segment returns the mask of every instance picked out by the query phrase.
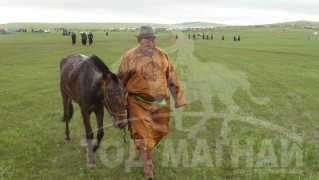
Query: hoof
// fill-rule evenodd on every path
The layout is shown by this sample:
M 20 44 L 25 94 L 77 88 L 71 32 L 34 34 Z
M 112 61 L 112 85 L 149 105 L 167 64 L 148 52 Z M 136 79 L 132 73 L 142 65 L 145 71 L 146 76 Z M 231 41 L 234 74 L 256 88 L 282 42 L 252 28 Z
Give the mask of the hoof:
M 87 164 L 87 167 L 90 168 L 95 168 L 96 166 L 96 164 L 94 163 L 92 164 Z
M 67 143 L 65 144 L 70 144 L 70 139 L 69 139 L 65 141 Z
M 93 152 L 96 152 L 99 146 L 95 146 L 94 144 L 93 148 Z

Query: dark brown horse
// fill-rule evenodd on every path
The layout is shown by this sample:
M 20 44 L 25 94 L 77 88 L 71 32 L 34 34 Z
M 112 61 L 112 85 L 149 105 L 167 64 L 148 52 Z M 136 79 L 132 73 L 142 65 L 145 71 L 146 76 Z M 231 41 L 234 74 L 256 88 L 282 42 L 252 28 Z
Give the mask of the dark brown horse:
M 66 124 L 66 129 L 65 133 L 67 142 L 70 140 L 69 122 L 73 115 L 73 111 L 72 100 L 79 104 L 86 132 L 86 136 L 88 153 L 88 166 L 94 166 L 95 164 L 93 154 L 98 148 L 104 134 L 103 127 L 104 106 L 108 111 L 116 128 L 123 128 L 127 125 L 124 104 L 124 89 L 118 79 L 98 57 L 94 55 L 90 57 L 78 54 L 72 54 L 62 59 L 60 65 L 61 75 L 60 88 L 63 100 L 64 114 L 62 119 Z M 90 122 L 90 116 L 93 111 L 96 116 L 98 128 L 96 144 L 92 145 L 92 141 L 94 137 Z

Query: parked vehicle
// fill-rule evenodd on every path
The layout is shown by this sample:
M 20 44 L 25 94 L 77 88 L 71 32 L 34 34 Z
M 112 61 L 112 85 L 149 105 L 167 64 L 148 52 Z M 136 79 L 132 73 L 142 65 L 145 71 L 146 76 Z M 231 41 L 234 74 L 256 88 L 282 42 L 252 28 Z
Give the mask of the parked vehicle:
M 7 29 L 0 29 L 0 34 L 10 34 L 11 32 Z

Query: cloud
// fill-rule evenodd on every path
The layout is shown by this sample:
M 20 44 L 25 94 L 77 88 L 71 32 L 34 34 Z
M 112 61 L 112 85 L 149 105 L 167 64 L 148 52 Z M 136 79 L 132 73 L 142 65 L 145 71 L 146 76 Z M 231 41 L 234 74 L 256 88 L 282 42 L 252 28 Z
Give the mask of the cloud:
M 174 0 L 176 1 L 164 0 L 155 2 L 143 0 L 128 1 L 108 0 L 109 1 L 93 0 L 89 1 L 85 0 L 57 0 L 53 1 L 37 0 L 17 0 L 13 1 L 8 1 L 1 3 L 0 11 L 9 17 L 0 19 L 0 23 L 17 22 L 111 22 L 138 22 L 161 23 L 175 23 L 195 21 L 204 21 L 216 23 L 237 25 L 254 24 L 261 24 L 287 21 L 304 20 L 319 21 L 319 12 L 316 8 L 319 7 L 319 1 L 315 0 L 307 0 L 306 2 L 301 0 L 234 0 L 220 1 L 214 0 L 200 0 L 196 1 L 190 0 Z M 11 12 L 19 12 L 18 14 Z

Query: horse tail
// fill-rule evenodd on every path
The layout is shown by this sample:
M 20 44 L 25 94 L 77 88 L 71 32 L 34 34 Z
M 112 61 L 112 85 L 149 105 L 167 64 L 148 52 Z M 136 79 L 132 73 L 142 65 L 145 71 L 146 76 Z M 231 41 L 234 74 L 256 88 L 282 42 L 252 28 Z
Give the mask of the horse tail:
M 72 118 L 74 113 L 73 104 L 72 106 L 72 101 L 70 101 L 67 108 L 68 108 L 68 111 L 65 111 L 64 109 L 64 113 L 62 117 L 61 116 L 61 121 L 64 122 L 68 121 L 69 123 Z
M 109 70 L 109 69 L 101 59 L 95 55 L 92 55 L 90 58 L 90 59 L 93 63 L 102 73 L 103 78 L 106 79 L 110 74 L 110 76 L 113 80 L 113 81 L 117 83 L 119 82 L 117 76 Z

